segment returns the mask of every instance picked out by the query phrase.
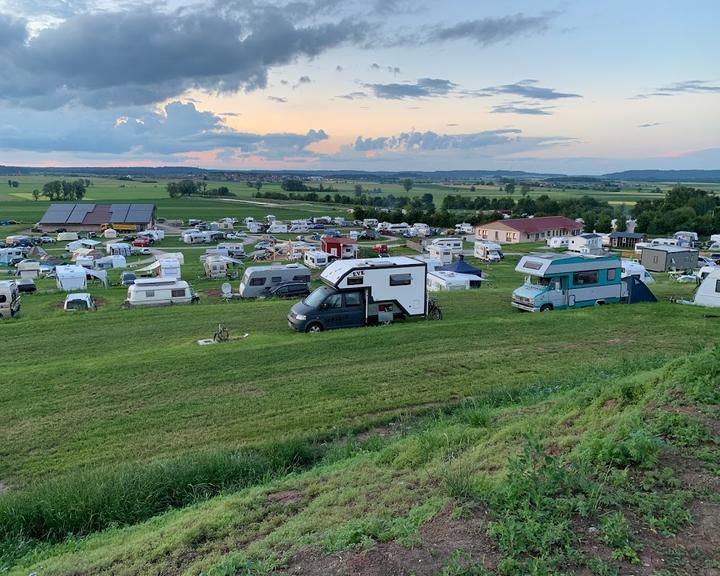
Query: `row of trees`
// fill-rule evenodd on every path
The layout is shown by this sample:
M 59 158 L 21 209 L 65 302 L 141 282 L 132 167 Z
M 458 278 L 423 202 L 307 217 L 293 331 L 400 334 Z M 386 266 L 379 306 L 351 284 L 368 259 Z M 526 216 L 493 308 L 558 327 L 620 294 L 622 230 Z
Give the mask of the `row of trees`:
M 282 190 L 289 192 L 336 192 L 335 188 L 331 186 L 325 188 L 322 182 L 316 187 L 305 184 L 302 179 L 293 178 L 283 179 L 281 186 Z
M 19 182 L 14 180 L 8 180 L 7 182 L 9 187 L 14 188 L 18 188 L 19 186 Z
M 186 179 L 178 182 L 168 182 L 166 186 L 167 191 L 170 197 L 174 198 L 179 197 L 186 197 L 196 195 L 207 197 L 223 197 L 236 196 L 225 186 L 221 186 L 217 188 L 208 189 L 206 181 L 195 181 Z
M 55 180 L 47 182 L 43 185 L 42 192 L 36 189 L 32 193 L 34 199 L 38 200 L 41 195 L 52 201 L 80 201 L 85 197 L 89 181 L 84 179 L 78 179 L 73 181 L 61 180 Z
M 704 190 L 685 186 L 676 186 L 667 192 L 663 198 L 638 201 L 632 211 L 633 215 L 637 220 L 637 230 L 651 234 L 668 234 L 680 230 L 689 230 L 694 231 L 701 235 L 709 235 L 720 230 L 720 198 Z

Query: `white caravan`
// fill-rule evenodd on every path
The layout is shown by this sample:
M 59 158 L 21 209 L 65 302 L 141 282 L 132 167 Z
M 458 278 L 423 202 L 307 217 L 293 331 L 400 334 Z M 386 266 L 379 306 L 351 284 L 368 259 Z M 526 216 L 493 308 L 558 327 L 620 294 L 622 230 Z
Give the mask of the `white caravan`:
M 467 290 L 471 288 L 475 288 L 480 286 L 481 279 L 477 276 L 473 275 L 440 270 L 437 270 L 432 272 L 428 272 L 427 279 L 427 288 L 429 292 L 446 291 Z
M 549 248 L 556 249 L 568 248 L 569 244 L 569 238 L 562 236 L 554 236 L 546 240 L 546 243 Z
M 199 297 L 195 296 L 187 282 L 171 278 L 155 277 L 157 278 L 140 278 L 135 280 L 134 284 L 128 287 L 128 294 L 124 306 L 157 306 L 175 304 L 188 304 L 197 301 Z
M 22 248 L 11 247 L 7 248 L 0 248 L 0 265 L 5 266 L 9 266 L 12 261 L 16 259 L 24 257 L 24 251 Z
M 246 269 L 239 286 L 239 295 L 243 298 L 254 298 L 264 296 L 272 289 L 283 283 L 292 282 L 302 282 L 307 283 L 309 289 L 311 277 L 310 271 L 307 267 L 297 264 L 288 264 L 284 265 L 254 266 Z
M 330 256 L 331 255 L 323 251 L 317 250 L 309 250 L 304 253 L 303 260 L 304 264 L 311 268 L 323 268 L 328 265 Z
M 720 267 L 716 267 L 707 274 L 698 288 L 692 301 L 686 301 L 682 300 L 679 302 L 686 304 L 692 304 L 696 305 L 716 308 L 720 308 Z
M 455 225 L 455 229 L 456 233 L 468 235 L 469 234 L 473 234 L 474 230 L 473 226 L 469 223 L 460 223 Z
M 112 255 L 129 256 L 132 254 L 132 248 L 131 244 L 118 242 L 116 243 L 108 243 L 106 246 L 106 251 L 108 255 Z
M 273 221 L 267 229 L 267 233 L 272 234 L 283 234 L 288 233 L 288 225 L 277 221 Z
M 463 239 L 459 238 L 447 237 L 445 238 L 437 238 L 431 241 L 431 245 L 436 245 L 450 248 L 454 254 L 460 254 L 464 248 Z
M 644 266 L 638 262 L 630 260 L 622 259 L 621 261 L 622 269 L 621 277 L 624 278 L 630 276 L 637 276 L 643 283 L 647 284 L 654 283 L 655 281 L 654 277 L 650 274 Z
M 321 273 L 321 280 L 326 285 L 316 290 L 302 301 L 293 306 L 288 316 L 289 325 L 299 332 L 317 332 L 327 329 L 364 326 L 370 324 L 391 322 L 396 319 L 406 317 L 425 317 L 428 312 L 427 287 L 427 269 L 425 263 L 408 257 L 392 257 L 386 258 L 336 260 Z
M 494 243 L 478 241 L 474 243 L 473 255 L 477 258 L 486 262 L 500 262 L 503 257 L 503 253 L 500 245 Z
M 412 227 L 417 233 L 418 236 L 426 237 L 431 235 L 431 229 L 429 225 L 425 223 L 414 223 Z
M 243 243 L 228 243 L 224 242 L 218 244 L 215 249 L 220 254 L 231 258 L 240 259 L 245 257 L 245 248 Z M 206 251 L 210 254 L 210 248 Z
M 377 227 L 379 223 L 377 219 L 373 218 L 367 218 L 362 221 L 362 223 L 363 227 L 368 228 L 375 228 Z
M 0 281 L 0 318 L 11 318 L 18 314 L 21 307 L 20 294 L 15 281 Z
M 435 244 L 431 244 L 426 247 L 428 254 L 432 259 L 440 261 L 443 265 L 452 263 L 454 253 L 452 248 L 448 246 Z

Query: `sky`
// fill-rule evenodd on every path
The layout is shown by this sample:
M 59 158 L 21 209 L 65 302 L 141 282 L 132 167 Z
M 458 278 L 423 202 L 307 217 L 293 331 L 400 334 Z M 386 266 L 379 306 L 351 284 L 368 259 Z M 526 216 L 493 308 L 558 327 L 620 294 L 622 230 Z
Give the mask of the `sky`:
M 574 174 L 598 174 L 629 169 L 720 169 L 720 37 L 716 29 L 720 16 L 718 0 L 610 0 L 598 1 L 488 0 L 0 0 L 0 164 L 46 166 L 180 165 L 222 169 L 487 170 L 507 169 Z

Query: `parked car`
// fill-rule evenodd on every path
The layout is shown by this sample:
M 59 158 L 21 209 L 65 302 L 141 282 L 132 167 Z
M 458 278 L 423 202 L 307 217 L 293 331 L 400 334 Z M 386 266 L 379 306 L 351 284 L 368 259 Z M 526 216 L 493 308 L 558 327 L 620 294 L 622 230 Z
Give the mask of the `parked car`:
M 326 229 L 323 235 L 327 237 L 339 238 L 342 237 L 342 232 L 338 229 Z
M 326 225 L 318 223 L 314 223 L 309 226 L 310 229 L 320 230 L 324 230 Z
M 247 233 L 243 232 L 231 232 L 226 235 L 226 239 L 242 239 L 247 237 Z
M 147 246 L 137 247 L 139 246 L 133 246 L 131 251 L 135 254 L 142 255 L 151 255 L 152 253 L 151 249 Z
M 94 298 L 88 293 L 71 293 L 66 296 L 63 308 L 65 311 L 84 310 L 96 310 L 96 304 Z
M 716 260 L 708 256 L 708 257 L 703 256 L 699 256 L 698 259 L 698 266 L 702 267 L 703 266 L 716 266 Z
M 126 271 L 121 274 L 120 281 L 122 285 L 126 287 L 134 284 L 137 277 L 135 273 Z
M 37 290 L 34 280 L 29 278 L 21 278 L 15 281 L 19 292 L 24 293 L 31 293 Z
M 364 240 L 374 240 L 378 239 L 380 235 L 374 230 L 370 229 L 364 229 L 359 235 L 359 239 Z
M 291 298 L 307 296 L 310 292 L 307 283 L 301 282 L 290 282 L 281 284 L 269 290 L 267 296 L 269 298 Z
M 50 236 L 42 236 L 41 235 L 40 240 L 42 243 L 56 243 L 57 241 L 56 239 Z
M 267 241 L 260 241 L 254 245 L 254 250 L 265 250 L 271 247 L 271 243 Z

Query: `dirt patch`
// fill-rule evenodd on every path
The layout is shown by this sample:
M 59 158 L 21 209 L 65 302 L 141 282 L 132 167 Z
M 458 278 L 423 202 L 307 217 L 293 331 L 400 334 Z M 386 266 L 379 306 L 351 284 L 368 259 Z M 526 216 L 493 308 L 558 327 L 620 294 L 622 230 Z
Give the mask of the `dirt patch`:
M 490 569 L 495 569 L 500 555 L 485 533 L 486 513 L 483 509 L 477 509 L 467 518 L 453 519 L 454 505 L 450 504 L 422 527 L 419 532 L 419 544 L 408 548 L 396 542 L 381 543 L 363 551 L 351 550 L 328 555 L 316 546 L 307 547 L 293 556 L 288 565 L 280 574 L 311 576 L 375 576 L 400 575 L 430 576 L 438 573 L 453 552 L 460 551 L 474 562 L 479 563 Z
M 284 505 L 300 504 L 304 499 L 304 494 L 298 490 L 286 490 L 267 494 L 267 501 L 270 503 L 276 503 Z

